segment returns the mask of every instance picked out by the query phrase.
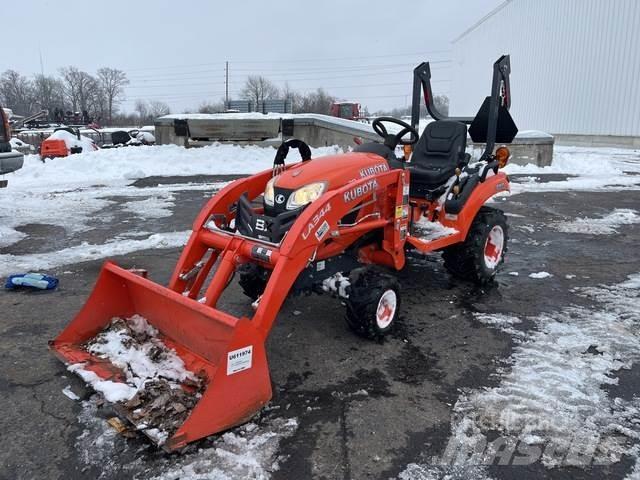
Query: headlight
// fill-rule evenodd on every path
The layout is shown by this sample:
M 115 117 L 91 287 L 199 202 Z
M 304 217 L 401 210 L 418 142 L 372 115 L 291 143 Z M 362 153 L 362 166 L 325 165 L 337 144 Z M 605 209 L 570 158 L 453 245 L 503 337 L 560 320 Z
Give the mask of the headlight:
M 264 196 L 264 200 L 267 205 L 272 206 L 274 205 L 274 185 L 276 177 L 272 177 L 268 182 L 265 188 Z
M 314 201 L 322 195 L 326 190 L 327 186 L 327 182 L 316 182 L 303 186 L 291 194 L 288 199 L 286 207 L 289 211 L 303 206 Z

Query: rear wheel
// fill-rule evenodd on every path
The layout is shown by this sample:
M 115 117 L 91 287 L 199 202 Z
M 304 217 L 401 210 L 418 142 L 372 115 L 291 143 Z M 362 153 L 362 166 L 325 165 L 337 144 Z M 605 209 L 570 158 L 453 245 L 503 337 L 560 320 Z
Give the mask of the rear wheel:
M 351 280 L 349 296 L 347 303 L 347 323 L 354 332 L 361 336 L 371 339 L 378 339 L 389 333 L 393 328 L 399 312 L 400 302 L 399 285 L 395 277 L 375 270 L 368 269 L 361 272 Z
M 243 291 L 250 299 L 255 301 L 263 293 L 269 278 L 269 271 L 255 264 L 248 263 L 238 267 L 239 279 L 239 284 Z
M 465 242 L 448 248 L 443 251 L 443 256 L 445 268 L 456 277 L 483 285 L 493 280 L 500 266 L 504 260 L 504 256 L 507 250 L 508 227 L 505 215 L 501 210 L 488 207 L 482 207 L 476 216 L 467 235 Z

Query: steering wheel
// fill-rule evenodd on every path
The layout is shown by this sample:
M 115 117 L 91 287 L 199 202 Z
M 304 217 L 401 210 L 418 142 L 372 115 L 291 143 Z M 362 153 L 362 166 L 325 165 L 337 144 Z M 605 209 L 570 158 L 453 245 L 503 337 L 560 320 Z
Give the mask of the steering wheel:
M 395 149 L 397 145 L 414 145 L 418 140 L 419 134 L 415 128 L 403 121 L 392 117 L 383 117 L 385 116 L 374 119 L 372 123 L 372 127 L 375 132 L 384 139 L 384 145 L 391 149 Z M 396 134 L 389 134 L 383 122 L 393 123 L 402 127 L 404 127 Z M 403 137 L 408 133 L 412 134 L 408 140 L 403 140 Z

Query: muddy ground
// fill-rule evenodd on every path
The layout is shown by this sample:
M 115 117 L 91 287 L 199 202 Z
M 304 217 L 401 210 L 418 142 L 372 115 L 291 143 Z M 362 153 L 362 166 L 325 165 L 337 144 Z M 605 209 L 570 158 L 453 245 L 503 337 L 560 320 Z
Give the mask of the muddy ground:
M 496 372 L 514 348 L 511 336 L 473 320 L 474 311 L 532 316 L 561 308 L 575 301 L 570 288 L 617 282 L 640 270 L 638 248 L 640 225 L 622 226 L 619 234 L 598 236 L 561 233 L 547 227 L 552 223 L 582 216 L 599 217 L 616 208 L 639 208 L 640 192 L 598 192 L 523 193 L 495 203 L 510 215 L 511 239 L 506 262 L 494 285 L 482 290 L 448 277 L 438 255 L 412 257 L 399 277 L 403 288 L 400 326 L 382 344 L 364 340 L 348 331 L 341 302 L 326 295 L 290 298 L 276 320 L 267 348 L 274 389 L 272 405 L 255 420 L 266 429 L 274 418 L 298 418 L 299 428 L 279 445 L 280 467 L 272 478 L 375 479 L 396 477 L 412 462 L 422 463 L 441 454 L 450 435 L 452 407 L 462 391 L 494 385 Z M 77 418 L 83 406 L 61 394 L 67 384 L 85 400 L 92 394 L 47 351 L 47 343 L 73 317 L 88 296 L 103 260 L 63 266 L 47 273 L 58 275 L 60 287 L 51 293 L 0 292 L 0 459 L 0 479 L 149 478 L 173 461 L 141 439 L 118 438 L 103 462 L 88 462 L 82 448 L 99 450 L 104 446 L 77 443 L 85 427 Z M 30 236 L 1 253 L 25 254 L 86 242 L 100 243 L 132 228 L 133 219 L 111 207 L 97 214 L 111 217 L 109 223 L 68 238 L 61 228 L 34 224 L 24 229 Z M 526 466 L 493 466 L 488 471 L 493 478 L 624 478 L 634 466 L 634 458 L 608 466 L 547 469 L 539 463 Z M 178 191 L 173 215 L 134 226 L 149 233 L 187 230 L 210 191 Z M 181 250 L 177 249 L 139 251 L 113 260 L 124 266 L 148 269 L 151 279 L 165 285 Z M 612 395 L 629 398 L 639 391 L 640 370 L 636 367 L 622 374 Z M 250 314 L 249 304 L 234 282 L 223 298 L 222 308 L 237 314 Z M 162 182 L 219 180 L 212 177 L 164 180 L 155 178 L 137 182 L 139 189 Z M 527 274 L 544 270 L 553 274 L 549 279 L 533 280 Z

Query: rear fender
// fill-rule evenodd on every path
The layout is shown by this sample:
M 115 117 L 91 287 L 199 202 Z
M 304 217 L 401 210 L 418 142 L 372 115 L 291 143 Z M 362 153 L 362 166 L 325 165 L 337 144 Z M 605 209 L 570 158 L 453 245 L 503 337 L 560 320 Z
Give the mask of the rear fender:
M 497 194 L 504 191 L 510 191 L 509 179 L 505 173 L 500 172 L 495 175 L 488 177 L 485 181 L 478 184 L 458 215 L 453 215 L 445 213 L 445 217 L 442 221 L 443 225 L 456 229 L 461 233 L 462 239 L 466 237 L 473 221 L 481 207 L 491 198 Z

